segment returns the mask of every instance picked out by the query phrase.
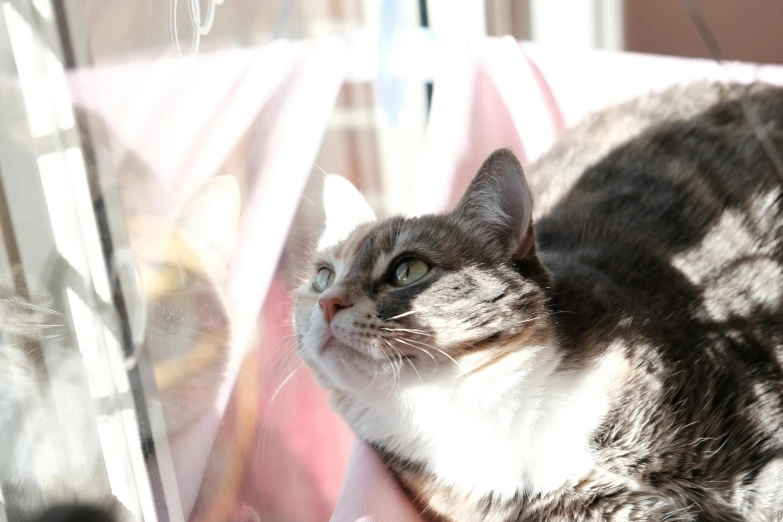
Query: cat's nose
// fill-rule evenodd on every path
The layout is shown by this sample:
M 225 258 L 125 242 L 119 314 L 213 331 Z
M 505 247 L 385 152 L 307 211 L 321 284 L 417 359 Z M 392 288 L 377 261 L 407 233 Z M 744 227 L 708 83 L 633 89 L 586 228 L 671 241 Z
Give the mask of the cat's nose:
M 325 317 L 328 324 L 331 324 L 334 317 L 340 310 L 353 306 L 343 295 L 324 295 L 319 298 L 318 303 L 324 312 Z

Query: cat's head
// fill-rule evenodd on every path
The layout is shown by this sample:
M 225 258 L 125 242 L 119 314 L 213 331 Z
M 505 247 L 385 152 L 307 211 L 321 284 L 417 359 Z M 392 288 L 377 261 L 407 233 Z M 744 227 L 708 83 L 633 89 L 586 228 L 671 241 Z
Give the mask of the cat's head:
M 180 431 L 212 406 L 217 389 L 223 381 L 233 334 L 233 314 L 225 293 L 228 262 L 234 249 L 239 229 L 240 197 L 238 185 L 233 177 L 225 175 L 210 179 L 179 209 L 173 220 L 164 220 L 147 213 L 128 217 L 129 240 L 139 266 L 147 311 L 144 348 L 154 363 L 156 380 L 169 434 Z
M 486 160 L 452 213 L 411 218 L 395 217 L 379 222 L 358 191 L 344 178 L 329 176 L 325 186 L 326 228 L 305 282 L 296 292 L 295 324 L 300 354 L 324 387 L 353 396 L 386 398 L 392 389 L 422 385 L 482 370 L 508 355 L 543 346 L 550 331 L 543 290 L 549 276 L 537 258 L 531 218 L 531 199 L 521 165 L 510 150 L 498 150 Z
M 209 179 L 179 208 L 172 219 L 164 219 L 152 214 L 142 213 L 128 216 L 129 241 L 139 267 L 147 310 L 147 342 L 155 345 L 152 356 L 156 362 L 191 352 L 195 339 L 191 339 L 195 329 L 222 338 L 227 335 L 227 321 L 223 294 L 229 261 L 234 249 L 239 228 L 240 196 L 236 180 L 226 174 Z

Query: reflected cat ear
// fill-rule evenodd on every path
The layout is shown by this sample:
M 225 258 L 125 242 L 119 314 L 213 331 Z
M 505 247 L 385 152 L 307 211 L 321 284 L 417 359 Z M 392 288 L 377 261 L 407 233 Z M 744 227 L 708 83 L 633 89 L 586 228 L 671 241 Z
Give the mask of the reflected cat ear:
M 484 231 L 505 247 L 513 260 L 525 259 L 532 253 L 534 245 L 532 222 L 532 205 L 530 193 L 521 164 L 509 149 L 499 149 L 492 153 L 482 165 L 459 202 L 453 214 L 459 219 L 469 222 L 469 226 Z
M 239 186 L 235 178 L 229 175 L 220 175 L 208 180 L 187 201 L 180 210 L 176 218 L 179 232 L 183 234 L 193 246 L 209 256 L 213 260 L 223 263 L 227 263 L 234 250 L 237 239 L 240 221 L 241 201 Z
M 344 239 L 358 226 L 362 224 L 376 221 L 376 217 L 371 207 L 364 197 L 353 184 L 343 177 L 336 175 L 327 175 L 324 182 L 323 202 L 325 213 L 325 229 L 317 245 L 318 251 L 331 246 Z

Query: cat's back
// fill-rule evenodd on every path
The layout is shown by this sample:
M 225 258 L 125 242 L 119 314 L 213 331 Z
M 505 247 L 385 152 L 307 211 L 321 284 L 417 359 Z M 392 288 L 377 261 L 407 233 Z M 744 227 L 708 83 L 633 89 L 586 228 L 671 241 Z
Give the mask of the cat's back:
M 549 295 L 561 339 L 574 364 L 609 347 L 621 346 L 630 368 L 616 406 L 594 438 L 598 461 L 681 502 L 693 502 L 716 519 L 735 520 L 724 513 L 753 513 L 758 521 L 783 509 L 777 490 L 783 475 L 777 465 L 783 432 L 783 177 L 778 158 L 783 157 L 783 89 L 762 85 L 728 87 L 700 84 L 638 100 L 589 118 L 530 169 L 541 205 L 535 231 L 541 258 L 554 276 Z M 606 128 L 607 142 L 587 131 Z M 721 500 L 711 507 L 712 497 Z
M 726 86 L 700 84 L 678 88 L 635 101 L 593 117 L 567 135 L 560 146 L 585 147 L 579 137 L 591 143 L 601 138 L 592 133 L 597 127 L 606 129 L 610 145 L 595 147 L 592 163 L 572 151 L 573 159 L 549 155 L 532 168 L 533 176 L 548 179 L 538 195 L 548 207 L 541 210 L 535 233 L 543 255 L 555 268 L 576 261 L 591 267 L 617 285 L 632 288 L 637 298 L 665 295 L 673 306 L 690 292 L 704 299 L 707 312 L 719 319 L 760 307 L 777 305 L 783 277 L 782 212 L 783 167 L 777 158 L 783 157 L 783 89 L 766 85 Z

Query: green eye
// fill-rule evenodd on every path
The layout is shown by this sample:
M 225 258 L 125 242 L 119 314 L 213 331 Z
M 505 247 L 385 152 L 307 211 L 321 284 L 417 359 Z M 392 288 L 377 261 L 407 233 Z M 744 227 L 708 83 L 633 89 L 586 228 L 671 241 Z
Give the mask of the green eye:
M 332 285 L 334 281 L 335 273 L 331 269 L 327 268 L 321 268 L 318 273 L 314 282 L 313 283 L 313 289 L 317 292 L 321 293 L 327 289 Z
M 409 258 L 403 260 L 397 264 L 395 271 L 392 277 L 392 285 L 400 287 L 407 286 L 420 279 L 429 272 L 430 268 L 424 261 L 414 258 Z

